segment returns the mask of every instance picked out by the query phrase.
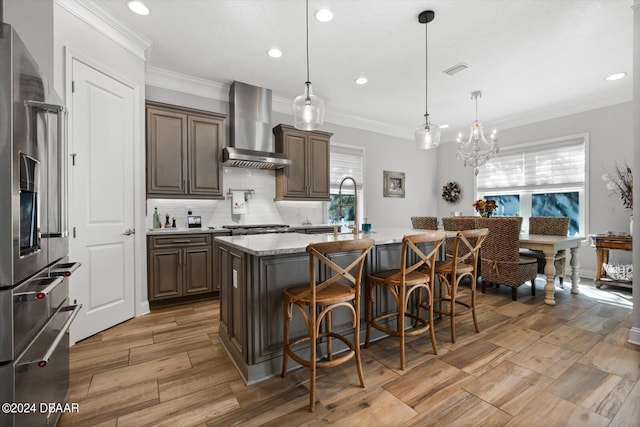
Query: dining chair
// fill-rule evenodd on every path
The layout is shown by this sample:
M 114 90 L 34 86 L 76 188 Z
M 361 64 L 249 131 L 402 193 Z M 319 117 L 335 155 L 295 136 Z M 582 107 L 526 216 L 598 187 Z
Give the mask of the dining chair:
M 412 227 L 415 229 L 434 230 L 438 230 L 438 218 L 434 216 L 411 216 Z
M 476 313 L 476 287 L 479 255 L 481 246 L 490 231 L 486 228 L 479 229 L 461 230 L 456 233 L 451 250 L 451 258 L 436 262 L 436 272 L 439 284 L 439 291 L 434 299 L 434 313 L 450 316 L 451 341 L 455 344 L 455 317 L 471 313 L 476 333 L 479 332 Z M 459 286 L 465 278 L 469 286 L 469 294 L 458 294 Z M 461 312 L 455 307 L 461 306 Z M 471 297 L 468 301 L 467 296 Z
M 364 388 L 365 384 L 360 353 L 360 306 L 361 284 L 366 257 L 375 242 L 371 239 L 311 243 L 305 248 L 309 256 L 309 283 L 287 289 L 283 292 L 284 306 L 284 328 L 282 377 L 286 376 L 289 357 L 310 370 L 310 394 L 309 411 L 315 410 L 316 368 L 332 367 L 346 362 L 355 357 L 360 386 Z M 344 334 L 332 330 L 332 311 L 343 306 L 351 315 L 353 332 L 352 341 Z M 289 325 L 293 317 L 293 306 L 297 309 L 305 323 L 307 335 L 289 340 Z M 346 267 L 342 267 L 331 259 L 331 254 L 353 252 L 358 256 Z M 346 347 L 346 351 L 337 355 L 333 351 L 333 339 L 340 340 Z M 326 346 L 326 357 L 318 361 L 317 348 L 323 342 Z M 307 358 L 300 354 L 305 351 L 310 352 Z M 321 332 L 321 326 L 324 322 L 324 332 Z
M 482 245 L 481 266 L 482 271 L 481 282 L 481 289 L 484 294 L 486 290 L 486 283 L 504 284 L 511 287 L 512 300 L 517 300 L 517 288 L 527 281 L 531 281 L 531 294 L 535 296 L 535 280 L 537 273 L 537 258 L 526 257 L 519 255 L 519 241 L 521 218 L 515 217 L 494 217 L 492 218 L 478 218 L 478 224 L 479 228 L 489 228 L 489 233 Z
M 529 217 L 529 234 L 549 235 L 560 236 L 567 236 L 569 228 L 569 217 Z M 567 255 L 565 250 L 560 250 L 555 255 L 555 259 L 554 264 L 556 272 L 555 277 L 558 277 L 560 285 L 563 289 L 563 281 Z M 538 273 L 543 274 L 546 263 L 544 252 L 533 250 L 521 249 L 520 252 L 524 256 L 537 258 L 538 264 Z
M 400 263 L 400 268 L 372 273 L 367 276 L 368 300 L 366 317 L 367 321 L 365 348 L 369 346 L 372 327 L 389 335 L 400 338 L 400 369 L 405 370 L 405 337 L 418 335 L 429 332 L 431 342 L 434 354 L 437 354 L 437 345 L 433 325 L 433 286 L 434 280 L 436 255 L 446 236 L 445 231 L 426 231 L 422 233 L 403 236 Z M 375 291 L 378 286 L 387 291 L 395 303 L 395 311 L 387 312 L 374 316 L 373 307 Z M 427 310 L 427 318 L 420 316 L 422 289 L 427 294 L 424 306 Z M 413 319 L 413 326 L 409 329 L 405 329 L 406 318 Z M 429 247 L 428 251 L 424 251 L 418 245 L 425 245 Z M 415 313 L 411 311 L 411 303 L 415 302 Z M 395 327 L 387 322 L 395 318 Z

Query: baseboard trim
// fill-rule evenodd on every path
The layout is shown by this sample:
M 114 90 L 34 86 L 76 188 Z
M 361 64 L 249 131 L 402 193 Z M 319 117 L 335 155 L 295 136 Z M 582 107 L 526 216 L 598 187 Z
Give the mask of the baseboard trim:
M 632 327 L 630 330 L 628 342 L 632 344 L 639 345 L 640 345 L 640 328 Z

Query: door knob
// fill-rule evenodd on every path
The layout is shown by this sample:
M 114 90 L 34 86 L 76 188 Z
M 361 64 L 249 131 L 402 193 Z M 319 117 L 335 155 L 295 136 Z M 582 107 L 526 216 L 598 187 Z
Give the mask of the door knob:
M 123 235 L 130 235 L 135 234 L 135 229 L 128 229 L 124 231 Z

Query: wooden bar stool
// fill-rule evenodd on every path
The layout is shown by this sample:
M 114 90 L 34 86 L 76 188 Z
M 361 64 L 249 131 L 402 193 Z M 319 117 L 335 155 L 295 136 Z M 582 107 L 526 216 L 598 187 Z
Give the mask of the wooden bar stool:
M 462 230 L 457 232 L 450 251 L 447 247 L 447 256 L 451 255 L 450 259 L 436 262 L 436 271 L 439 281 L 439 297 L 434 299 L 434 313 L 450 316 L 451 341 L 455 344 L 455 317 L 471 313 L 473 318 L 475 330 L 479 333 L 476 314 L 476 288 L 479 253 L 482 243 L 490 231 L 486 228 L 480 229 Z M 469 280 L 470 294 L 470 302 L 463 301 L 458 294 L 458 287 L 464 278 Z M 456 306 L 462 306 L 462 311 L 457 310 Z
M 355 357 L 361 387 L 365 386 L 360 354 L 360 291 L 363 269 L 366 257 L 375 242 L 371 239 L 315 243 L 309 244 L 306 249 L 309 256 L 310 269 L 309 284 L 288 288 L 283 292 L 284 304 L 284 347 L 281 377 L 286 377 L 288 357 L 310 369 L 310 399 L 309 410 L 313 411 L 315 407 L 316 368 L 336 366 Z M 353 333 L 353 341 L 349 340 L 344 334 L 332 331 L 332 311 L 339 307 L 345 307 L 351 314 Z M 293 316 L 293 306 L 299 311 L 305 323 L 308 334 L 289 341 L 289 324 Z M 358 257 L 345 268 L 340 266 L 330 259 L 331 254 L 358 251 Z M 333 354 L 332 342 L 334 338 L 345 344 L 347 351 L 338 355 Z M 326 342 L 327 352 L 326 360 L 317 360 L 317 347 L 321 342 Z M 309 359 L 295 353 L 294 346 L 298 346 L 297 352 L 307 350 L 307 346 L 299 346 L 304 343 L 308 344 Z M 325 320 L 325 332 L 320 332 L 322 320 Z
M 433 299 L 432 288 L 435 270 L 435 261 L 436 255 L 445 238 L 446 233 L 442 231 L 426 231 L 420 234 L 408 235 L 403 236 L 400 268 L 370 274 L 367 278 L 368 293 L 367 316 L 367 327 L 365 349 L 369 346 L 371 327 L 393 336 L 400 337 L 400 369 L 405 370 L 405 337 L 418 335 L 429 331 L 434 354 L 438 354 L 433 325 Z M 375 286 L 381 286 L 388 291 L 395 301 L 396 305 L 396 311 L 373 317 L 373 307 Z M 426 292 L 427 302 L 427 319 L 420 317 L 420 304 L 421 292 L 424 288 Z M 416 292 L 416 313 L 409 312 L 408 306 L 411 296 Z M 396 318 L 396 329 L 392 329 L 383 325 L 382 322 L 392 318 Z M 417 245 L 423 243 L 432 244 L 430 252 L 425 254 Z M 414 323 L 413 329 L 405 330 L 405 317 L 413 319 Z M 414 264 L 407 264 L 416 260 Z

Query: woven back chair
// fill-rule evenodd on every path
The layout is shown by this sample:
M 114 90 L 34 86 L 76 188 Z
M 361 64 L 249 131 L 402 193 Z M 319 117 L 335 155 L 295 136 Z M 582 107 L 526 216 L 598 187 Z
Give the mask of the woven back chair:
M 482 292 L 486 292 L 486 283 L 502 284 L 512 287 L 512 300 L 517 300 L 517 288 L 527 281 L 531 281 L 531 293 L 535 296 L 535 280 L 537 272 L 537 259 L 519 256 L 519 239 L 521 218 L 513 217 L 495 217 L 493 218 L 478 218 L 478 224 L 479 228 L 489 228 L 489 233 L 482 245 L 481 263 L 482 279 Z
M 411 219 L 413 229 L 434 230 L 438 230 L 438 218 L 434 216 L 412 216 Z
M 567 236 L 569 228 L 569 217 L 529 217 L 529 233 L 532 234 L 562 236 Z M 566 263 L 566 249 L 556 252 L 554 265 L 556 270 L 556 276 L 558 276 L 561 287 L 563 287 L 563 279 Z M 521 251 L 523 255 L 538 258 L 538 272 L 543 274 L 546 263 L 544 255 L 541 251 Z
M 477 221 L 479 217 L 473 216 L 461 216 L 457 217 L 442 217 L 443 226 L 445 231 L 451 231 L 470 230 L 477 229 Z M 448 258 L 451 258 L 453 254 L 453 247 L 455 238 L 447 238 L 445 241 L 445 252 Z M 467 247 L 464 245 L 458 249 L 460 251 L 459 256 L 463 256 L 470 252 Z M 472 242 L 473 245 L 476 242 Z

